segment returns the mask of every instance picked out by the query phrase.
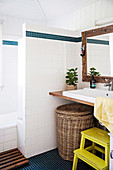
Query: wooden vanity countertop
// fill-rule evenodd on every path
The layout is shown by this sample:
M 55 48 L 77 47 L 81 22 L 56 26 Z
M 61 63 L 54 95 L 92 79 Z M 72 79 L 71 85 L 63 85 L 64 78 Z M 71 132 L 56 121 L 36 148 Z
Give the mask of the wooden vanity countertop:
M 49 92 L 49 96 L 50 95 L 58 97 L 72 101 L 73 101 L 84 104 L 92 106 L 94 106 L 94 103 L 87 102 L 82 100 L 75 99 L 70 97 L 67 97 L 62 95 L 62 91 L 58 91 L 54 92 Z

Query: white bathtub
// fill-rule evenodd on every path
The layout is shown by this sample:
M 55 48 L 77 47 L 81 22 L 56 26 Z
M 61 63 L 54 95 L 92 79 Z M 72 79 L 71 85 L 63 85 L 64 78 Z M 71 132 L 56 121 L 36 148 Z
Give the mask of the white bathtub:
M 13 113 L 1 114 L 0 115 L 0 130 L 2 128 L 9 127 L 13 125 L 16 125 L 17 123 L 17 112 L 11 112 Z
M 9 149 L 17 148 L 17 113 L 15 112 L 11 113 L 3 114 L 0 114 L 0 153 L 4 151 L 11 150 Z

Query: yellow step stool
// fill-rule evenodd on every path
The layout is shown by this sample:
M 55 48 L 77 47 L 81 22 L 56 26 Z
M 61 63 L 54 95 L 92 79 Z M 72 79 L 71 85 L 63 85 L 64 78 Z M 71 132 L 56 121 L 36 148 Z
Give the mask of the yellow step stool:
M 77 166 L 78 158 L 82 160 L 94 168 L 98 170 L 108 170 L 109 168 L 109 152 L 110 142 L 110 138 L 107 132 L 101 129 L 95 127 L 81 132 L 82 135 L 81 140 L 80 149 L 75 150 L 74 153 L 73 168 L 71 169 L 76 170 L 77 168 Z M 105 154 L 105 160 L 102 159 L 95 155 L 96 151 L 97 150 Z M 92 143 L 92 145 L 86 148 L 85 147 L 85 139 L 87 139 L 91 141 Z M 99 145 L 102 146 L 102 147 L 97 146 Z M 98 145 L 96 145 L 97 143 Z M 104 148 L 106 149 L 103 149 Z

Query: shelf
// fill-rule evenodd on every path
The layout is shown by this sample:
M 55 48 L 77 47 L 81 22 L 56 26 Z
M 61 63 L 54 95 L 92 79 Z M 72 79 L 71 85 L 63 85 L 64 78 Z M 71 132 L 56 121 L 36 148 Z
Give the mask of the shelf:
M 80 100 L 73 98 L 67 97 L 62 95 L 62 91 L 58 91 L 54 92 L 49 92 L 49 96 L 50 95 L 62 98 L 68 100 L 80 103 L 92 106 L 94 106 L 94 103 L 92 103 Z

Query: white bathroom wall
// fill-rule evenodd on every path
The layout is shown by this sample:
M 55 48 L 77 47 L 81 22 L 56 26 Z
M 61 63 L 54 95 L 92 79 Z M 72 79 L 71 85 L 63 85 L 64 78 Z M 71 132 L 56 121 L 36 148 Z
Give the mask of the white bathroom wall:
M 56 124 L 55 110 L 57 106 L 61 105 L 65 103 L 70 103 L 68 101 L 55 97 L 49 95 L 49 91 L 61 90 L 65 89 L 65 75 L 66 69 L 73 66 L 75 67 L 76 59 L 76 43 L 56 40 L 52 40 L 40 38 L 32 37 L 24 37 L 25 42 L 25 46 L 24 50 L 21 50 L 20 55 L 25 58 L 23 60 L 24 65 L 23 70 L 23 75 L 25 72 L 25 92 L 23 89 L 23 93 L 19 94 L 25 96 L 25 105 L 22 106 L 25 110 L 25 120 L 21 117 L 23 124 L 25 124 L 25 136 L 23 134 L 23 138 L 26 137 L 23 146 L 25 143 L 25 149 L 20 147 L 21 152 L 23 152 L 26 157 L 29 157 L 49 150 L 53 149 L 57 147 Z M 44 27 L 40 27 L 29 25 L 27 25 L 26 30 L 31 31 L 44 33 L 48 33 L 58 35 L 60 34 L 66 36 L 71 36 L 75 37 L 75 33 L 71 31 L 64 31 L 59 29 L 55 29 Z M 20 126 L 19 131 L 22 131 L 22 126 Z M 24 89 L 24 85 L 18 88 Z M 70 61 L 68 60 L 68 56 L 70 56 Z M 20 145 L 21 141 L 17 144 Z M 17 134 L 21 136 L 22 134 Z M 22 45 L 21 47 L 18 49 L 21 49 Z M 23 53 L 22 56 L 21 52 Z M 20 138 L 20 136 L 17 137 Z
M 3 86 L 3 57 L 2 50 L 3 52 L 2 45 L 2 23 L 0 23 L 0 88 L 4 87 Z
M 113 0 L 95 0 L 93 1 L 92 1 L 88 4 L 87 5 L 81 4 L 81 8 L 77 9 L 79 10 L 73 10 L 71 13 L 69 10 L 69 14 L 67 11 L 67 15 L 63 16 L 60 17 L 60 19 L 51 21 L 49 21 L 49 25 L 55 27 L 66 29 L 78 31 L 76 30 L 86 30 L 95 27 L 95 22 L 98 20 L 106 18 L 111 17 L 113 16 Z
M 22 18 L 18 18 L 13 16 L 12 18 L 12 16 L 2 15 L 0 13 L 0 19 L 2 19 L 4 21 L 3 26 L 3 35 L 6 35 L 7 37 L 9 36 L 13 36 L 13 39 L 22 37 L 22 24 L 27 23 L 29 23 L 41 25 L 45 25 L 45 22 L 37 20 L 38 21 L 34 20 L 24 19 L 24 17 Z
M 25 79 L 26 63 L 26 46 L 25 48 L 26 44 L 25 39 L 25 34 L 23 38 L 19 40 L 18 45 L 19 46 L 18 51 L 18 107 L 17 124 L 17 134 L 18 138 L 17 136 L 18 149 L 25 155 L 25 128 L 26 124 L 25 115 L 25 85 L 26 81 Z
M 18 72 L 18 46 L 5 44 L 4 46 L 3 44 L 3 82 L 4 88 L 1 90 L 0 88 L 0 114 L 2 114 L 14 112 L 16 113 L 18 110 Z M 0 14 L 0 19 L 2 19 L 4 21 L 2 25 L 2 38 L 3 40 L 14 41 L 18 42 L 18 38 L 19 40 L 22 36 L 22 25 L 24 22 L 31 23 L 36 23 L 42 25 L 44 25 L 44 23 L 40 21 L 33 21 L 22 18 L 22 19 L 9 16 L 1 15 Z
M 17 60 L 18 48 L 17 46 L 9 45 L 3 45 L 3 82 L 4 88 L 2 89 L 0 89 L 0 114 L 8 113 L 13 112 L 17 112 L 17 92 L 18 94 L 17 81 L 18 77 L 17 76 L 17 64 L 18 66 Z

